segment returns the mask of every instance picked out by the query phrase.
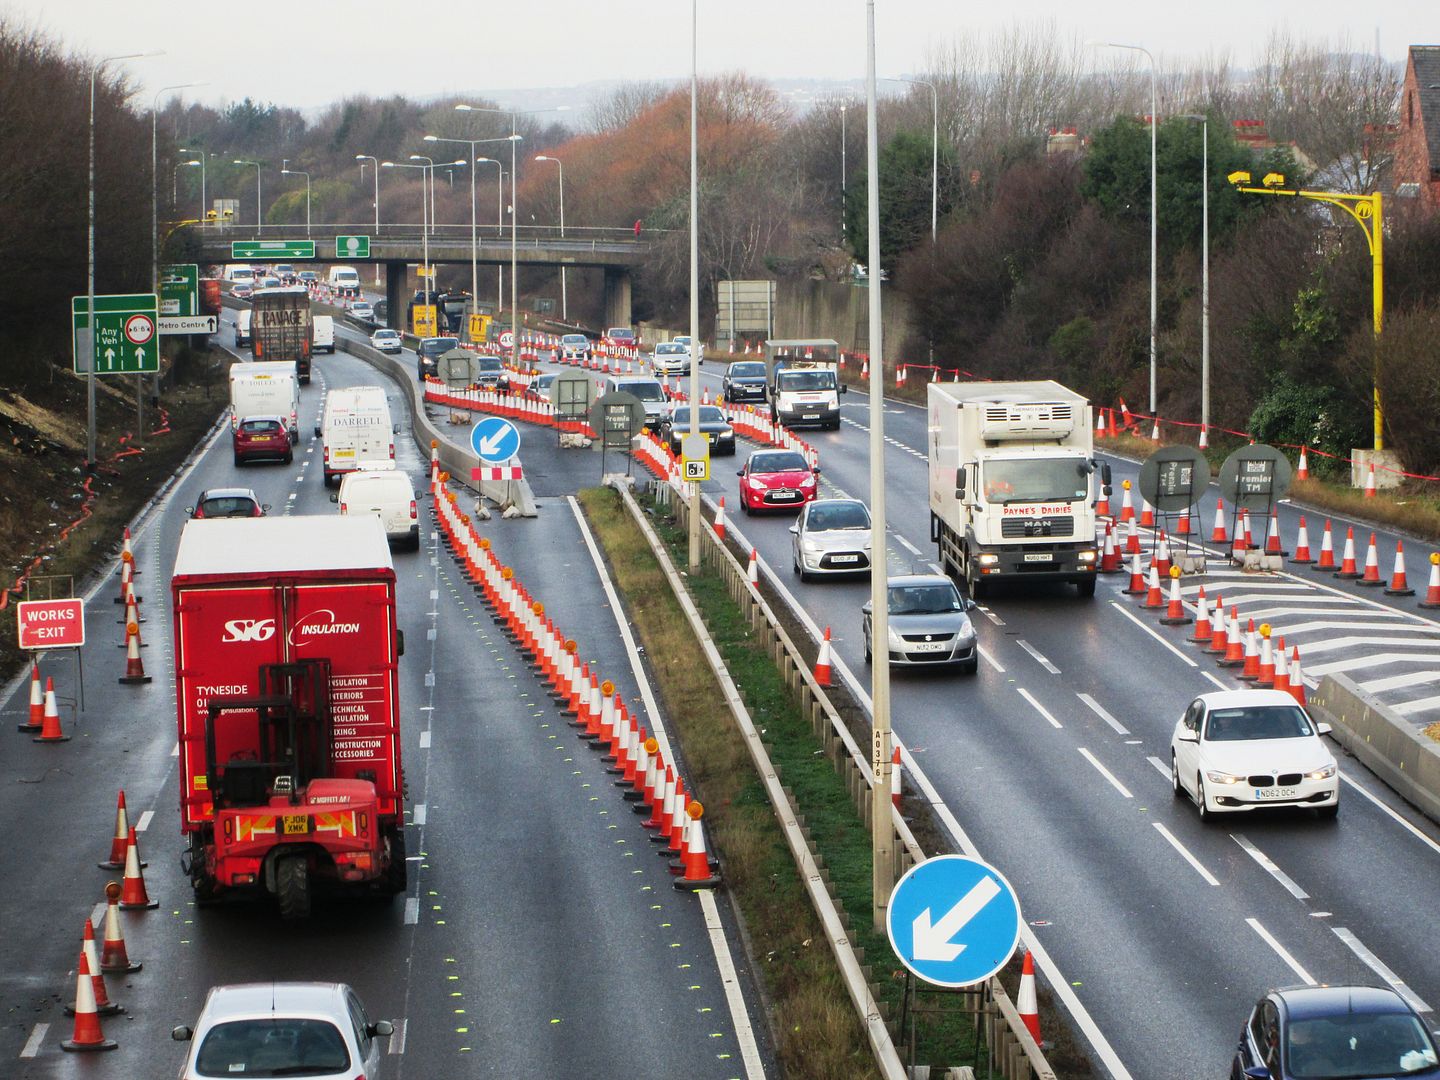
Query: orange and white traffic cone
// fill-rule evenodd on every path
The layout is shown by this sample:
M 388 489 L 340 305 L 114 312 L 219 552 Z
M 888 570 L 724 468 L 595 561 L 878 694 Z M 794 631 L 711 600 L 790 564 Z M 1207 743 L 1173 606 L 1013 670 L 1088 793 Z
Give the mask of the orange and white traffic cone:
M 831 687 L 831 630 L 828 625 L 824 630 L 824 635 L 813 671 L 814 678 L 817 684 L 822 687 Z
M 1190 510 L 1187 507 L 1181 511 L 1173 533 L 1178 536 L 1189 536 L 1192 530 Z
M 1242 510 L 1242 525 L 1241 532 L 1243 536 L 1243 541 L 1244 547 L 1247 551 L 1254 549 L 1258 546 L 1254 541 L 1251 529 L 1250 517 L 1248 510 Z
M 1363 493 L 1364 498 L 1375 498 L 1377 494 L 1377 487 L 1374 463 L 1368 465 L 1367 477 Z
M 657 791 L 657 798 L 652 810 L 652 817 L 641 823 L 643 828 L 654 830 L 649 840 L 658 843 L 663 842 L 668 839 L 666 832 L 673 810 L 675 783 L 673 771 L 670 766 L 666 765 L 662 768 Z
M 1288 553 L 1282 549 L 1280 538 L 1278 520 L 1278 512 L 1272 506 L 1269 527 L 1265 548 L 1265 555 L 1284 557 Z
M 1302 446 L 1300 452 L 1297 468 L 1294 477 L 1297 480 L 1308 480 L 1310 477 L 1308 463 L 1307 448 Z
M 1275 673 L 1274 648 L 1269 625 L 1260 627 L 1260 649 L 1258 663 L 1257 685 L 1268 688 L 1274 687 Z
M 1288 668 L 1291 694 L 1300 705 L 1306 705 L 1306 688 L 1303 678 L 1298 646 L 1294 646 L 1292 650 Z
M 1336 567 L 1332 535 L 1332 522 L 1327 518 L 1324 527 L 1318 561 L 1313 565 L 1312 569 L 1318 571 L 1330 570 L 1334 571 Z
M 1376 534 L 1372 532 L 1369 538 L 1364 569 L 1361 577 L 1355 584 L 1367 587 L 1379 587 L 1384 584 L 1380 575 L 1376 542 Z
M 892 806 L 897 810 L 901 807 L 902 797 L 902 773 L 903 767 L 901 750 L 898 745 L 893 748 L 891 764 L 891 798 Z
M 106 884 L 107 908 L 104 925 L 104 935 L 101 946 L 100 965 L 101 970 L 108 973 L 125 973 L 139 971 L 143 968 L 143 963 L 131 961 L 128 955 L 119 920 L 119 902 L 121 887 L 118 882 L 112 881 Z
M 23 732 L 33 732 L 42 730 L 44 714 L 44 691 L 37 662 L 32 657 L 32 673 L 30 689 L 29 710 L 27 721 L 17 724 L 17 730 Z
M 118 604 L 125 604 L 128 590 L 132 587 L 133 575 L 133 556 L 126 558 L 122 554 L 120 577 L 119 592 L 113 601 Z
M 1313 564 L 1314 560 L 1310 552 L 1306 520 L 1304 516 L 1300 515 L 1295 554 L 1293 558 L 1289 560 L 1292 564 L 1308 565 Z
M 1165 607 L 1165 602 L 1159 580 L 1159 575 L 1156 567 L 1153 563 L 1149 569 L 1148 587 L 1146 593 L 1146 599 L 1143 606 L 1148 609 L 1155 609 Z
M 1155 524 L 1155 518 L 1154 509 L 1149 503 L 1147 498 L 1142 493 L 1141 500 L 1141 508 L 1138 525 L 1142 528 L 1154 528 Z
M 1272 688 L 1285 693 L 1291 693 L 1288 669 L 1288 663 L 1284 637 L 1279 637 L 1274 652 L 1274 668 Z
M 1207 645 L 1213 635 L 1210 619 L 1210 615 L 1205 590 L 1202 584 L 1198 590 L 1196 603 L 1195 627 L 1190 641 Z
M 1038 1010 L 1033 961 L 1032 953 L 1027 949 L 1024 953 L 1019 987 L 1016 999 L 1016 1010 L 1025 1027 L 1038 1048 L 1043 1047 Z
M 1218 499 L 1217 503 L 1211 539 L 1211 543 L 1224 544 L 1229 542 L 1228 532 L 1225 519 L 1223 499 Z
M 95 943 L 95 936 L 92 919 L 86 918 L 82 941 L 82 955 L 90 972 L 96 1010 L 99 1015 L 114 1015 L 124 1011 L 120 1005 L 109 998 Z M 66 1015 L 74 1015 L 76 1010 L 75 1005 L 66 1006 Z
M 1133 515 L 1125 524 L 1127 535 L 1124 553 L 1128 555 L 1137 555 L 1141 553 L 1141 544 L 1135 519 Z
M 1150 437 L 1150 441 L 1157 443 L 1160 441 L 1160 421 L 1158 416 L 1153 419 L 1152 429 Z
M 1172 566 L 1170 549 L 1167 535 L 1164 530 L 1160 530 L 1154 554 L 1154 561 L 1157 569 L 1161 576 L 1169 576 Z
M 1127 595 L 1144 595 L 1147 591 L 1144 573 L 1142 569 L 1140 553 L 1136 552 L 1132 557 L 1130 580 L 1128 587 L 1121 591 Z
M 1115 542 L 1113 525 L 1107 521 L 1102 551 L 1102 555 L 1099 572 L 1109 574 L 1119 573 L 1123 572 L 1122 559 Z
M 1171 568 L 1171 585 L 1166 614 L 1160 620 L 1163 625 L 1182 625 L 1190 623 L 1192 619 L 1184 611 L 1180 587 L 1180 573 L 1178 568 Z
M 1253 618 L 1249 618 L 1245 635 L 1243 665 L 1242 670 L 1237 677 L 1243 681 L 1256 681 L 1259 677 L 1259 670 L 1260 652 L 1258 639 L 1259 635 Z
M 82 949 L 78 963 L 74 1012 L 75 1019 L 72 1038 L 61 1043 L 62 1050 L 69 1052 L 84 1052 L 114 1050 L 118 1045 L 115 1041 L 104 1037 L 97 1009 L 92 977 L 85 954 Z
M 1245 650 L 1244 639 L 1239 626 L 1238 613 L 1234 604 L 1232 604 L 1228 616 L 1225 654 L 1216 662 L 1219 666 L 1232 668 L 1237 667 L 1243 667 L 1245 660 Z
M 32 738 L 34 742 L 56 743 L 70 740 L 70 736 L 63 734 L 52 678 L 46 677 L 41 734 Z
M 1346 539 L 1342 557 L 1341 569 L 1332 576 L 1344 579 L 1358 579 L 1362 576 L 1357 567 L 1353 531 L 1353 527 L 1347 527 Z
M 1136 516 L 1131 497 L 1131 481 L 1127 479 L 1122 482 L 1122 499 L 1119 519 L 1122 523 L 1134 520 Z
M 1440 608 L 1440 553 L 1432 553 L 1429 558 L 1430 570 L 1425 599 L 1418 605 L 1423 608 Z
M 1098 437 L 1104 437 L 1106 433 L 1105 416 L 1105 411 L 1101 408 L 1097 408 L 1095 434 Z
M 1403 541 L 1397 541 L 1397 545 L 1391 579 L 1390 583 L 1385 590 L 1385 595 L 1400 596 L 1407 596 L 1414 595 L 1415 590 L 1409 587 L 1407 582 L 1403 551 Z
M 120 901 L 120 907 L 127 910 L 157 908 L 158 902 L 149 899 L 142 872 L 134 826 L 128 829 L 126 858 Z
M 129 825 L 124 790 L 118 792 L 114 833 L 108 861 L 99 863 L 99 867 L 105 869 L 123 869 L 125 862 Z
M 758 569 L 758 554 L 756 549 L 752 547 L 748 564 L 747 575 L 748 583 L 753 587 L 758 587 L 759 580 Z
M 140 655 L 140 638 L 138 625 L 134 622 L 127 624 L 127 637 L 126 646 L 127 654 L 125 674 L 118 678 L 118 683 L 132 685 L 148 683 L 152 681 L 150 676 L 146 675 Z
M 686 810 L 691 820 L 686 830 L 686 846 L 681 860 L 680 877 L 674 884 L 677 889 L 693 890 L 714 888 L 721 882 L 718 874 L 712 867 L 706 847 L 702 822 L 703 807 L 697 802 L 692 802 Z
M 1111 510 L 1109 501 L 1109 497 L 1104 486 L 1102 484 L 1099 496 L 1096 503 L 1096 516 L 1107 518 L 1111 517 Z
M 1217 596 L 1212 622 L 1212 635 L 1206 651 L 1215 655 L 1222 655 L 1226 652 L 1228 636 L 1227 631 L 1227 621 L 1224 606 L 1223 597 Z
M 719 500 L 714 520 L 713 527 L 715 535 L 722 541 L 725 539 L 726 532 L 725 511 L 725 502 L 723 494 Z
M 1208 425 L 1202 424 L 1200 428 L 1197 447 L 1201 450 L 1205 450 L 1209 448 L 1208 431 Z

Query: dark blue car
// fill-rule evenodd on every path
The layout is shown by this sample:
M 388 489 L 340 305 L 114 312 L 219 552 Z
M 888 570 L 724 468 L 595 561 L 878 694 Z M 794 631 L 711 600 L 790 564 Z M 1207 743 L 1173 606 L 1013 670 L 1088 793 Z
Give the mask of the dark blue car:
M 1363 986 L 1321 986 L 1288 987 L 1271 991 L 1258 1001 L 1242 1031 L 1230 1074 L 1232 1080 L 1379 1080 L 1440 1078 L 1440 1064 L 1434 1039 L 1411 1006 L 1392 989 Z

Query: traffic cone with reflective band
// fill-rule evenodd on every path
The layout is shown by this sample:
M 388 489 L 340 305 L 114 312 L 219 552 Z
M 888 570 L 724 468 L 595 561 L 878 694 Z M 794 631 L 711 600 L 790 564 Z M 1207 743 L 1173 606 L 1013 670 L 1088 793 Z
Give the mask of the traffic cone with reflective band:
M 752 547 L 749 560 L 747 572 L 747 579 L 750 585 L 758 587 L 759 580 L 758 573 L 758 554 L 755 548 Z
M 660 843 L 667 841 L 669 824 L 672 817 L 675 791 L 675 779 L 672 767 L 665 765 L 661 782 L 660 795 L 653 810 L 652 817 L 642 824 L 645 828 L 655 830 L 650 838 L 651 842 Z
M 1289 560 L 1292 564 L 1308 565 L 1314 562 L 1309 547 L 1306 519 L 1302 514 L 1299 523 L 1295 553 L 1293 558 Z
M 647 747 L 652 741 L 647 732 L 637 726 L 631 749 L 631 758 L 621 779 L 616 781 L 616 786 L 628 787 L 621 795 L 626 801 L 634 801 L 642 799 L 647 772 L 650 770 L 650 756 Z
M 725 513 L 725 502 L 723 494 L 719 500 L 714 520 L 713 527 L 716 537 L 722 541 L 725 539 L 726 530 Z
M 118 678 L 118 683 L 130 685 L 142 684 L 152 682 L 151 677 L 145 674 L 139 651 L 140 645 L 139 626 L 130 622 L 127 626 L 127 639 L 126 646 L 127 654 L 125 674 Z
M 1154 508 L 1149 503 L 1147 498 L 1142 494 L 1141 499 L 1141 510 L 1138 524 L 1143 528 L 1154 528 L 1155 524 Z
M 1123 572 L 1122 559 L 1115 543 L 1113 525 L 1107 522 L 1105 531 L 1100 568 L 1101 573 L 1111 574 Z
M 609 679 L 599 685 L 600 705 L 598 712 L 587 708 L 587 715 L 589 722 L 580 736 L 586 740 L 594 747 L 604 749 L 614 725 L 614 696 L 615 686 Z
M 106 869 L 123 869 L 125 862 L 129 825 L 124 790 L 118 792 L 114 832 L 108 861 L 99 863 L 98 867 Z
M 1321 571 L 1328 570 L 1333 571 L 1336 566 L 1333 545 L 1331 520 L 1327 519 L 1324 527 L 1318 561 L 1312 566 L 1312 570 Z
M 1043 1047 L 1039 1018 L 1032 953 L 1027 949 L 1023 956 L 1021 977 L 1015 1005 L 1016 1011 L 1037 1047 Z
M 1115 416 L 1115 409 L 1112 407 L 1105 410 L 1106 414 L 1107 428 L 1106 433 L 1107 437 L 1116 438 L 1118 433 Z
M 1266 541 L 1265 550 L 1266 555 L 1279 556 L 1284 556 L 1288 553 L 1282 549 L 1279 532 L 1278 513 L 1272 506 L 1270 517 L 1269 528 Z
M 1128 555 L 1137 555 L 1141 553 L 1141 547 L 1139 535 L 1135 520 L 1133 516 L 1126 524 L 1127 535 L 1124 553 Z
M 902 798 L 902 756 L 900 746 L 893 747 L 891 765 L 891 798 L 892 806 L 898 810 L 901 806 Z
M 1204 450 L 1209 448 L 1208 433 L 1208 426 L 1202 424 L 1200 428 L 1198 440 L 1198 449 Z
M 1159 580 L 1159 575 L 1156 566 L 1152 563 L 1149 572 L 1148 585 L 1146 593 L 1146 599 L 1143 606 L 1147 609 L 1155 609 L 1165 607 L 1165 602 Z
M 1430 564 L 1430 570 L 1425 599 L 1418 605 L 1423 608 L 1440 608 L 1440 553 L 1432 553 L 1429 558 Z
M 1377 494 L 1377 489 L 1374 463 L 1368 465 L 1367 477 L 1363 493 L 1365 499 L 1375 498 Z
M 1403 541 L 1397 541 L 1397 545 L 1390 584 L 1385 590 L 1385 595 L 1402 596 L 1414 595 L 1415 590 L 1408 587 L 1403 552 Z
M 1380 575 L 1376 542 L 1376 535 L 1373 531 L 1370 535 L 1363 574 L 1356 584 L 1367 587 L 1378 587 L 1384 584 Z
M 134 962 L 129 959 L 119 920 L 119 902 L 121 887 L 118 882 L 112 881 L 107 883 L 105 890 L 107 902 L 107 908 L 104 925 L 104 935 L 101 947 L 100 966 L 101 970 L 108 973 L 125 973 L 139 971 L 144 966 L 139 962 Z
M 86 918 L 82 941 L 82 955 L 90 972 L 96 1010 L 99 1015 L 109 1016 L 125 1011 L 120 1005 L 109 998 L 95 943 L 95 937 L 92 919 Z M 65 1008 L 66 1015 L 75 1015 L 76 1007 L 72 1005 Z
M 684 850 L 685 832 L 689 819 L 687 810 L 690 800 L 682 779 L 676 776 L 676 790 L 667 845 L 659 854 L 663 857 L 679 856 Z
M 1122 488 L 1123 492 L 1119 520 L 1123 522 L 1133 521 L 1136 516 L 1131 497 L 1131 481 L 1127 479 L 1122 482 Z
M 71 1039 L 61 1042 L 62 1049 L 68 1052 L 102 1051 L 117 1049 L 118 1043 L 104 1037 L 96 1005 L 94 987 L 87 959 L 82 948 L 78 965 L 74 1011 L 75 1022 Z
M 1272 688 L 1287 693 L 1291 692 L 1288 670 L 1288 664 L 1284 637 L 1279 637 L 1274 652 L 1274 674 Z
M 1169 575 L 1172 566 L 1170 550 L 1167 536 L 1164 530 L 1161 529 L 1155 551 L 1154 559 L 1157 570 L 1163 576 Z
M 127 525 L 123 531 L 122 548 L 121 559 L 131 564 L 131 576 L 139 576 L 141 572 L 136 564 L 133 552 L 131 532 Z
M 715 888 L 720 882 L 720 878 L 712 869 L 706 846 L 702 821 L 703 808 L 699 802 L 692 802 L 686 810 L 691 819 L 687 829 L 686 845 L 680 871 L 681 877 L 674 883 L 676 888 L 690 890 Z
M 1288 673 L 1290 684 L 1290 692 L 1297 702 L 1303 706 L 1306 702 L 1306 691 L 1301 668 L 1298 646 L 1294 646 L 1292 650 L 1288 668 Z
M 587 741 L 596 741 L 604 737 L 606 719 L 604 705 L 606 685 L 610 684 L 612 692 L 609 696 L 613 698 L 613 684 L 608 680 L 601 682 L 596 674 L 592 673 L 590 679 L 585 701 L 584 711 L 585 725 L 579 736 Z M 613 710 L 609 720 L 613 727 L 614 717 Z
M 1192 622 L 1191 617 L 1185 614 L 1180 587 L 1180 573 L 1178 568 L 1171 568 L 1171 585 L 1166 614 L 1160 620 L 1163 625 L 1183 625 Z
M 1245 634 L 1243 664 L 1242 670 L 1237 677 L 1243 681 L 1256 681 L 1259 677 L 1259 664 L 1260 658 L 1258 638 L 1259 636 L 1253 618 L 1249 618 Z
M 150 900 L 147 893 L 139 859 L 135 830 L 133 826 L 128 829 L 126 859 L 120 901 L 120 906 L 125 910 L 155 908 L 159 906 L 157 901 Z
M 1160 422 L 1158 416 L 1153 419 L 1152 429 L 1150 437 L 1151 441 L 1158 443 L 1160 440 Z
M 1216 662 L 1221 667 L 1242 667 L 1245 661 L 1245 651 L 1244 640 L 1239 626 L 1238 614 L 1233 603 L 1228 614 L 1225 654 Z
M 1104 437 L 1106 433 L 1105 414 L 1105 410 L 1097 408 L 1095 433 L 1097 437 Z
M 1224 512 L 1223 499 L 1218 499 L 1217 503 L 1211 540 L 1212 543 L 1223 544 L 1229 541 Z
M 1223 656 L 1226 651 L 1228 638 L 1227 627 L 1227 620 L 1224 607 L 1223 597 L 1217 596 L 1212 622 L 1212 635 L 1206 651 L 1212 654 Z
M 53 687 L 53 679 L 47 676 L 45 688 L 41 734 L 34 737 L 32 741 L 51 743 L 69 741 L 71 737 L 63 733 L 56 698 Z
M 1174 534 L 1178 536 L 1189 536 L 1192 532 L 1190 511 L 1187 506 L 1181 512 L 1174 530 Z
M 1310 478 L 1309 474 L 1307 450 L 1306 447 L 1302 446 L 1300 452 L 1298 463 L 1294 478 L 1297 480 L 1307 480 Z
M 1137 552 L 1132 557 L 1130 581 L 1129 586 L 1121 592 L 1127 595 L 1140 595 L 1145 594 L 1147 590 L 1144 573 L 1141 564 L 1141 555 Z
M 831 628 L 826 626 L 813 674 L 817 684 L 822 687 L 829 687 L 831 683 Z
M 1258 546 L 1254 540 L 1251 528 L 1250 516 L 1248 510 L 1242 510 L 1242 530 L 1245 550 L 1255 550 Z
M 1196 601 L 1195 627 L 1191 639 L 1195 643 L 1208 644 L 1212 636 L 1212 629 L 1208 604 L 1203 584 L 1198 590 Z
M 28 721 L 17 724 L 17 730 L 24 732 L 42 731 L 44 719 L 44 691 L 37 662 L 32 657 L 32 673 L 30 691 Z
M 1259 686 L 1269 688 L 1273 687 L 1275 679 L 1275 671 L 1274 650 L 1269 626 L 1265 625 L 1260 628 L 1260 650 L 1258 664 L 1257 682 Z
M 1102 486 L 1096 505 L 1096 516 L 1107 518 L 1111 516 L 1111 510 L 1109 500 L 1109 496 L 1106 492 L 1106 489 Z
M 119 593 L 114 599 L 115 603 L 123 605 L 126 601 L 127 593 L 132 584 L 133 560 L 126 559 L 122 557 Z
M 1347 579 L 1358 579 L 1362 576 L 1357 567 L 1353 531 L 1353 527 L 1347 527 L 1347 532 L 1340 570 L 1333 575 L 1338 578 Z

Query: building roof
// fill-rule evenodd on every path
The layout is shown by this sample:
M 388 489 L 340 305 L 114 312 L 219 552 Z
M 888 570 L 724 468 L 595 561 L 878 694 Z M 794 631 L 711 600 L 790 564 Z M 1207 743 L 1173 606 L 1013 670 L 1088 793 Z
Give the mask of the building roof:
M 1430 168 L 1440 168 L 1440 46 L 1411 46 L 1409 50 L 1410 60 L 1413 66 L 1420 109 L 1418 121 L 1424 130 Z

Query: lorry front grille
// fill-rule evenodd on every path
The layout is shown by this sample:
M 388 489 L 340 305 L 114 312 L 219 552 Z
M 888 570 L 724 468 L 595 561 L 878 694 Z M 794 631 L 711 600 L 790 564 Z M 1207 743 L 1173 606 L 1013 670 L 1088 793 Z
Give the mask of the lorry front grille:
M 1074 531 L 1074 519 L 1071 514 L 1046 518 L 1004 518 L 1001 523 L 1002 538 L 1016 538 L 1039 537 L 1070 538 Z

